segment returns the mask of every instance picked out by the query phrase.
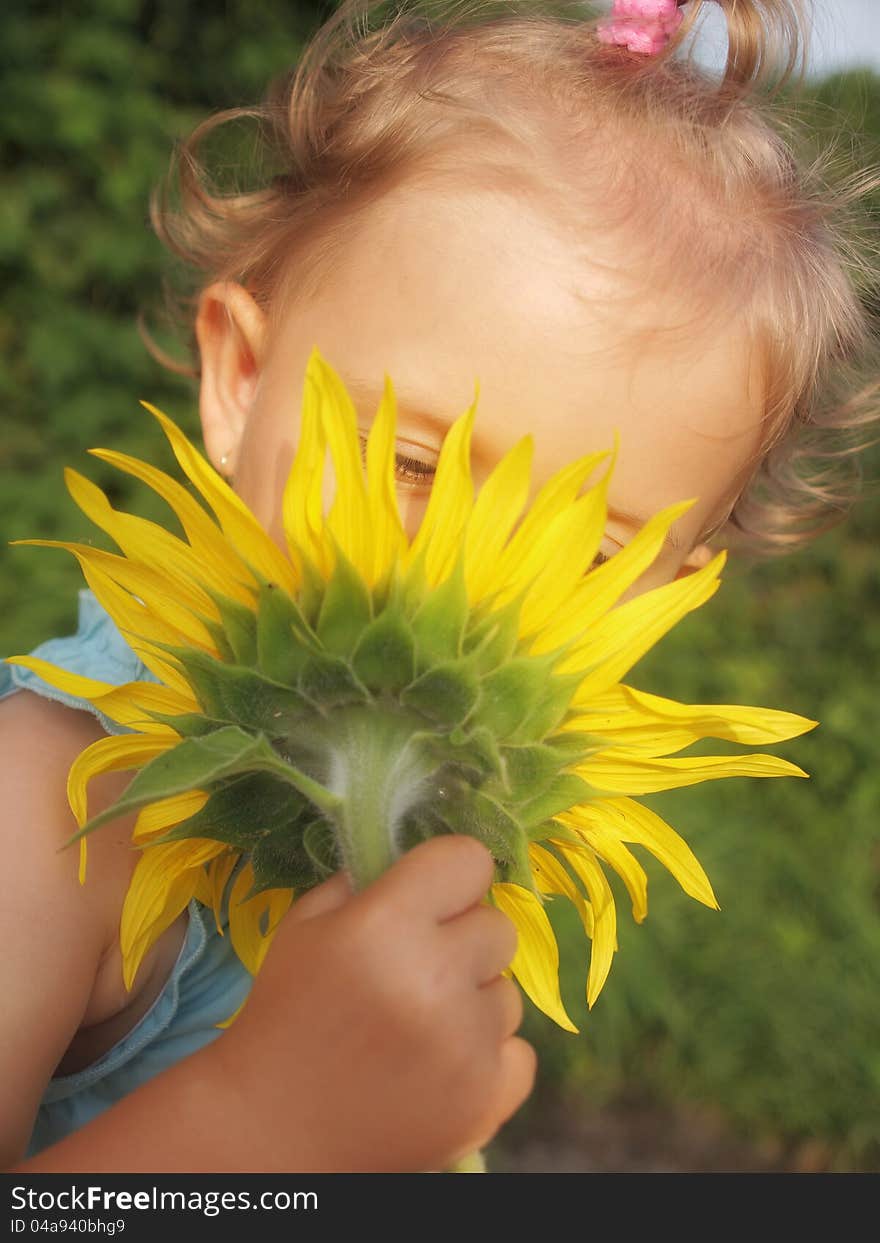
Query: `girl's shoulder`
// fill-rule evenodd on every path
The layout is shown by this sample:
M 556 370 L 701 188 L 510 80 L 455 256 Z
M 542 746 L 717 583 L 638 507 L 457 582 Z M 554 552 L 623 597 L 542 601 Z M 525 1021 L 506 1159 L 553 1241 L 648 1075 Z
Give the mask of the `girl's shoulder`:
M 124 818 L 89 837 L 85 881 L 79 882 L 79 847 L 69 841 L 78 829 L 67 800 L 67 776 L 72 763 L 85 748 L 107 735 L 95 717 L 24 689 L 0 702 L 0 808 L 0 848 L 7 863 L 14 854 L 20 883 L 28 889 L 35 928 L 38 918 L 67 911 L 85 939 L 104 956 L 118 939 L 120 912 L 138 854 L 131 847 L 132 818 Z M 97 812 L 118 798 L 130 779 L 128 773 L 116 772 L 97 777 L 89 786 L 90 812 Z
M 78 848 L 74 845 L 65 850 L 65 845 L 78 828 L 67 801 L 67 776 L 72 763 L 85 748 L 107 736 L 99 721 L 92 715 L 26 689 L 0 700 L 0 806 L 8 808 L 11 800 L 18 806 L 35 803 L 46 818 L 41 824 L 32 826 L 32 832 L 42 835 L 67 859 L 76 873 L 78 864 Z M 90 866 L 124 854 L 129 865 L 133 857 L 129 835 L 97 834 L 89 839 L 88 856 Z M 109 773 L 95 779 L 90 786 L 90 813 L 108 805 L 119 796 L 129 780 L 127 773 Z M 96 867 L 97 877 L 104 877 L 104 868 Z M 120 863 L 119 872 L 127 871 Z
M 99 723 L 87 714 L 23 690 L 0 702 L 0 848 L 4 862 L 4 900 L 0 907 L 0 932 L 5 950 L 0 963 L 0 1119 L 0 1157 L 14 1162 L 24 1150 L 44 1088 L 84 1027 L 128 1006 L 120 975 L 116 987 L 107 987 L 114 972 L 112 953 L 118 939 L 119 919 L 133 863 L 129 827 L 120 824 L 90 843 L 86 881 L 80 885 L 78 848 L 64 848 L 77 828 L 66 797 L 67 772 L 76 755 L 104 733 Z M 94 782 L 95 809 L 118 796 L 127 774 L 113 774 Z

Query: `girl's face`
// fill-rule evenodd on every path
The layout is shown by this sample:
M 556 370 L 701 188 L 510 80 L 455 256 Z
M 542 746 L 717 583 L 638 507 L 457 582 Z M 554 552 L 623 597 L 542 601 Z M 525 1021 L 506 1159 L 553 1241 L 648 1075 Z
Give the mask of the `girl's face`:
M 347 384 L 366 434 L 381 397 L 386 372 L 398 397 L 399 492 L 402 518 L 412 534 L 424 510 L 444 432 L 471 403 L 479 380 L 479 400 L 473 440 L 473 474 L 478 487 L 508 448 L 528 432 L 535 436 L 534 489 L 579 455 L 620 445 L 611 487 L 605 555 L 613 555 L 655 511 L 680 500 L 697 498 L 640 586 L 656 586 L 708 559 L 699 537 L 724 518 L 756 462 L 761 443 L 762 383 L 743 330 L 680 328 L 692 318 L 680 297 L 662 289 L 639 289 L 613 270 L 615 258 L 582 243 L 522 200 L 501 192 L 400 187 L 367 210 L 331 276 L 308 301 L 292 298 L 271 324 L 242 287 L 215 284 L 203 294 L 197 325 L 202 361 L 201 411 L 207 452 L 234 475 L 236 490 L 282 544 L 281 495 L 295 448 L 304 372 L 314 345 Z

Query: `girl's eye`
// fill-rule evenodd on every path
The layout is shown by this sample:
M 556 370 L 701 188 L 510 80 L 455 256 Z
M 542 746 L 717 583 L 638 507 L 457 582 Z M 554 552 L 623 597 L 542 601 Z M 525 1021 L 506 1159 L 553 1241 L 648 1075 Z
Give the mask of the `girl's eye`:
M 424 447 L 424 458 L 415 456 L 416 449 L 421 447 L 402 442 L 409 452 L 404 452 L 399 449 L 395 454 L 395 476 L 398 481 L 411 486 L 426 487 L 432 484 L 436 473 L 437 455 Z M 359 433 L 362 458 L 366 461 L 367 434 Z
M 418 457 L 398 450 L 395 454 L 395 476 L 398 481 L 413 487 L 427 487 L 431 485 L 436 474 L 437 454 L 432 454 L 429 449 L 424 448 L 425 458 Z M 599 551 L 596 555 L 590 568 L 595 569 L 608 562 L 613 554 Z M 362 459 L 366 462 L 367 433 L 359 431 L 359 437 Z M 403 441 L 407 448 L 417 448 Z
M 433 482 L 436 471 L 436 464 L 427 462 L 403 453 L 395 453 L 395 475 L 400 481 L 415 484 L 423 485 Z

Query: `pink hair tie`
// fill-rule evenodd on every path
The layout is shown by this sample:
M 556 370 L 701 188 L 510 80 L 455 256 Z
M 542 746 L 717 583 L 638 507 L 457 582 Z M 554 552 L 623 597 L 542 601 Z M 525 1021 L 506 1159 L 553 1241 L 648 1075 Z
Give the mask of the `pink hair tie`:
M 598 38 L 603 43 L 625 45 L 630 51 L 648 55 L 655 55 L 664 49 L 684 19 L 678 7 L 688 0 L 614 0 L 610 17 L 599 24 L 597 30 Z

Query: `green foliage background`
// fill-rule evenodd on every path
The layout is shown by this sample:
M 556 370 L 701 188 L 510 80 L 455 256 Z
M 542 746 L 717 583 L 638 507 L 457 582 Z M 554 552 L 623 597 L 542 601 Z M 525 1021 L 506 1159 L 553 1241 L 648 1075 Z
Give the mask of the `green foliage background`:
M 552 910 L 564 947 L 566 1000 L 582 1035 L 568 1036 L 528 1013 L 525 1028 L 542 1057 L 539 1086 L 511 1133 L 535 1121 L 549 1091 L 564 1091 L 572 1111 L 623 1098 L 709 1107 L 752 1140 L 819 1141 L 832 1169 L 870 1169 L 880 1164 L 880 878 L 877 672 L 880 655 L 879 509 L 875 492 L 868 494 L 847 524 L 795 557 L 754 567 L 733 565 L 716 600 L 680 626 L 638 669 L 635 684 L 683 699 L 765 703 L 820 719 L 820 729 L 780 750 L 812 773 L 810 782 L 729 782 L 656 798 L 652 804 L 685 834 L 714 880 L 721 913 L 698 907 L 649 859 L 651 914 L 639 930 L 619 888 L 620 948 L 609 982 L 591 1015 L 582 1000 L 586 969 L 581 935 L 562 908 Z M 137 315 L 160 305 L 164 256 L 147 223 L 148 194 L 167 166 L 172 141 L 212 110 L 258 99 L 268 78 L 291 64 L 328 4 L 237 0 L 205 5 L 167 0 L 98 0 L 60 5 L 7 0 L 3 21 L 0 207 L 0 652 L 22 651 L 73 627 L 79 572 L 64 554 L 6 547 L 6 540 L 36 536 L 90 540 L 95 534 L 63 490 L 62 465 L 73 464 L 109 489 L 114 502 L 151 516 L 150 502 L 131 484 L 84 455 L 89 446 L 111 446 L 166 465 L 156 427 L 137 402 L 143 397 L 163 407 L 197 437 L 195 386 L 154 363 L 137 333 Z M 880 139 L 880 77 L 858 71 L 814 84 L 803 106 L 818 146 L 832 135 L 859 146 L 865 134 Z

